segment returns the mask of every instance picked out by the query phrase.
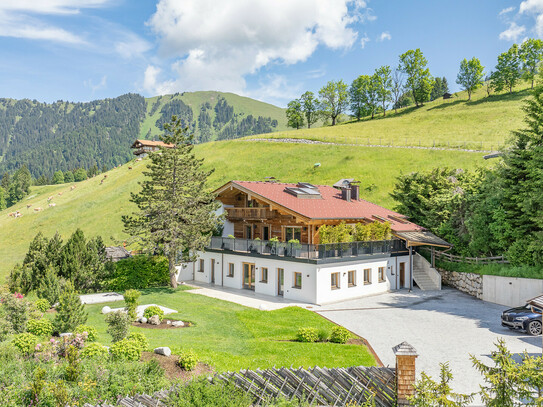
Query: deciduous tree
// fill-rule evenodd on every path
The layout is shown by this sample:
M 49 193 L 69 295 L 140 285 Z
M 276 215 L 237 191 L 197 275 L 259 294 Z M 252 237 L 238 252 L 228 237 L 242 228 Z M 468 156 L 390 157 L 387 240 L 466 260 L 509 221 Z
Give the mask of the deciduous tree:
M 480 87 L 483 83 L 483 74 L 484 68 L 478 58 L 474 57 L 468 61 L 465 57 L 461 62 L 460 69 L 457 78 L 456 83 L 460 85 L 462 89 L 468 92 L 468 100 L 471 100 L 471 96 L 473 91 Z
M 287 122 L 288 126 L 298 129 L 304 125 L 304 114 L 302 110 L 302 105 L 299 99 L 296 99 L 289 102 L 286 110 Z
M 56 171 L 53 176 L 53 184 L 63 184 L 64 182 L 64 175 L 62 171 Z
M 533 90 L 534 84 L 534 80 L 537 74 L 538 69 L 540 64 L 543 59 L 543 41 L 539 39 L 527 39 L 522 43 L 520 47 L 519 54 L 522 64 L 522 69 L 523 77 L 527 80 L 531 81 L 531 87 Z
M 507 88 L 511 94 L 513 87 L 517 84 L 521 77 L 519 51 L 517 43 L 513 45 L 508 51 L 503 53 L 498 56 L 498 62 L 492 75 L 492 83 L 493 87 L 497 92 Z
M 399 69 L 394 69 L 392 76 L 392 84 L 391 91 L 393 104 L 396 114 L 398 108 L 400 99 L 404 91 L 404 77 L 402 73 Z
M 407 76 L 406 87 L 411 91 L 413 99 L 417 107 L 423 105 L 423 103 L 429 99 L 432 87 L 432 78 L 427 67 L 427 61 L 420 49 L 410 50 L 401 55 L 400 56 L 399 70 L 403 72 Z
M 363 90 L 362 76 L 357 77 L 359 78 L 354 79 L 349 89 L 349 93 L 350 109 L 351 113 L 359 120 L 365 116 L 369 113 L 366 103 L 365 96 Z
M 131 200 L 138 207 L 138 211 L 129 216 L 123 216 L 125 231 L 131 235 L 140 238 L 144 247 L 153 252 L 160 251 L 169 259 L 170 285 L 176 288 L 176 262 L 184 263 L 196 260 L 198 251 L 202 251 L 209 240 L 218 220 L 214 212 L 219 206 L 212 192 L 207 189 L 206 181 L 211 172 L 202 169 L 203 159 L 197 159 L 194 153 L 193 136 L 186 133 L 187 129 L 182 126 L 181 120 L 174 115 L 170 123 L 165 124 L 165 133 L 160 136 L 161 141 L 172 146 L 150 154 L 150 162 L 144 174 L 145 178 L 140 184 L 142 188 L 139 193 L 131 195 Z
M 322 112 L 324 116 L 332 120 L 332 126 L 336 124 L 337 117 L 346 110 L 348 103 L 348 96 L 347 85 L 341 80 L 337 81 L 329 81 L 319 92 L 319 96 L 321 99 Z
M 383 110 L 383 116 L 386 116 L 386 107 L 391 98 L 392 78 L 392 74 L 390 66 L 382 66 L 379 68 L 377 68 L 374 74 L 375 78 L 375 82 L 377 86 L 377 98 Z
M 300 97 L 300 101 L 302 106 L 302 110 L 306 120 L 308 128 L 312 128 L 310 127 L 319 120 L 319 109 L 320 103 L 311 91 L 307 91 Z

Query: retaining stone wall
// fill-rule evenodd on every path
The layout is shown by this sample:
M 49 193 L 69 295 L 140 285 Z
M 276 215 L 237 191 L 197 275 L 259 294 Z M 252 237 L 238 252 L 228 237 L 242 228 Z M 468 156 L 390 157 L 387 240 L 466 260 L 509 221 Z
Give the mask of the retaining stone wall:
M 441 275 L 442 279 L 442 283 L 446 284 L 475 297 L 479 299 L 483 299 L 483 276 L 478 274 L 471 273 L 457 272 L 453 272 L 441 269 L 436 268 Z

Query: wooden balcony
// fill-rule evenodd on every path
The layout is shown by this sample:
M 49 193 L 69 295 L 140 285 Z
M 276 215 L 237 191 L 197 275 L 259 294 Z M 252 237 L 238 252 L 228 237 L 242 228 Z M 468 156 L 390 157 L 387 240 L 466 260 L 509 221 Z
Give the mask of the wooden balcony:
M 266 207 L 258 208 L 248 207 L 246 208 L 226 208 L 227 214 L 228 219 L 235 220 L 248 220 L 271 219 L 274 217 L 273 211 Z

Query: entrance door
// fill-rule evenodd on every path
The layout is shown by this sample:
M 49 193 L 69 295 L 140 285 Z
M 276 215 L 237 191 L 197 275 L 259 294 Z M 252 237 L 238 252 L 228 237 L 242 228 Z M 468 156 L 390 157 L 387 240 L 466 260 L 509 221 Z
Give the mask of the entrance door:
M 405 288 L 405 262 L 401 262 L 399 266 L 400 278 L 400 288 Z
M 269 226 L 263 226 L 262 229 L 262 240 L 267 241 L 269 240 Z
M 243 263 L 243 288 L 253 290 L 255 289 L 255 264 L 251 263 Z
M 283 268 L 279 268 L 277 269 L 278 281 L 278 294 L 279 296 L 283 296 L 284 290 L 284 270 Z
M 247 225 L 246 228 L 246 239 L 251 239 L 253 238 L 252 233 L 252 229 L 253 231 L 252 225 Z
M 210 260 L 211 264 L 211 283 L 215 284 L 215 260 L 213 259 Z

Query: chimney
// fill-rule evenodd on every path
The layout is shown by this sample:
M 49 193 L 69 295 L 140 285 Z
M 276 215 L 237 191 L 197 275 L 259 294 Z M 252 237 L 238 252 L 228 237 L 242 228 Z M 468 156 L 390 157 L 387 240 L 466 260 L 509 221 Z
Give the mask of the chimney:
M 344 187 L 343 189 L 342 187 L 342 199 L 348 201 L 346 202 L 351 202 L 351 188 Z
M 409 406 L 408 397 L 415 394 L 414 384 L 415 382 L 415 360 L 418 355 L 414 347 L 404 341 L 400 344 L 392 348 L 396 358 L 396 390 L 397 406 Z
M 360 199 L 360 194 L 359 189 L 360 189 L 359 185 L 351 184 L 350 186 L 351 190 L 351 194 L 352 200 L 357 201 Z

